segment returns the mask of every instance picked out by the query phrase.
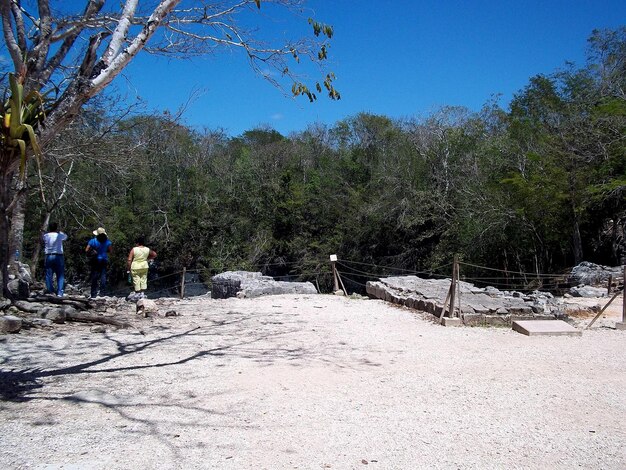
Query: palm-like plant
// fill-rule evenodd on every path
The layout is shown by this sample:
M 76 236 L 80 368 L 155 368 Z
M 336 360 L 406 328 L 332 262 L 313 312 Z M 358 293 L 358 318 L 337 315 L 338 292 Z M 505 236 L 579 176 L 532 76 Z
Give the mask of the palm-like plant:
M 7 265 L 9 260 L 9 248 L 8 237 L 10 226 L 9 220 L 13 205 L 10 201 L 11 185 L 15 172 L 19 168 L 18 194 L 23 188 L 26 174 L 26 167 L 31 149 L 40 163 L 42 153 L 35 134 L 35 129 L 45 119 L 43 97 L 38 92 L 33 91 L 24 96 L 24 75 L 17 76 L 9 73 L 9 98 L 0 103 L 0 272 L 2 273 L 0 298 L 10 294 L 7 289 L 8 275 Z
M 26 164 L 28 160 L 28 146 L 30 146 L 38 160 L 41 156 L 41 151 L 35 133 L 35 128 L 45 119 L 44 100 L 41 94 L 33 90 L 24 97 L 23 77 L 17 77 L 13 74 L 9 74 L 10 97 L 0 105 L 0 157 L 2 161 L 1 167 L 5 174 L 13 172 L 19 162 L 19 170 L 20 178 L 23 179 L 25 175 Z

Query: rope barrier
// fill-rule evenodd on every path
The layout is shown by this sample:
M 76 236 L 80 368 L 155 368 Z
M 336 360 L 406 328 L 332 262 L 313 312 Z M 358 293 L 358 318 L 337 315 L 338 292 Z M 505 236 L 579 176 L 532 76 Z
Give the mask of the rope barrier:
M 522 292 L 531 292 L 539 288 L 546 289 L 556 289 L 567 274 L 549 274 L 512 271 L 488 267 L 460 261 L 459 265 L 470 267 L 482 270 L 506 274 L 506 276 L 463 276 L 460 280 L 466 282 L 491 285 L 504 290 L 514 290 Z M 421 271 L 349 260 L 337 260 L 337 265 L 345 268 L 339 274 L 352 284 L 365 287 L 366 284 L 355 279 L 360 278 L 365 279 L 369 278 L 374 279 L 394 275 L 425 275 L 431 278 L 450 278 L 449 274 L 438 274 L 437 272 L 451 267 L 452 263 Z M 295 274 L 289 274 L 273 277 L 278 280 L 288 280 L 300 278 L 307 278 L 314 279 L 319 283 L 319 278 L 332 274 L 322 268 L 326 262 L 315 261 L 319 270 L 308 270 Z M 153 278 L 149 278 L 150 285 L 158 284 L 164 280 L 182 275 L 184 271 L 178 271 Z M 155 290 L 149 290 L 148 293 L 153 295 L 165 292 L 170 292 L 174 295 L 180 291 L 179 284 Z M 295 261 L 291 262 L 269 263 L 254 265 L 263 267 L 274 266 L 286 266 L 295 265 L 300 262 Z M 111 295 L 123 294 L 124 296 L 132 290 L 132 284 L 125 287 L 112 291 Z M 212 271 L 203 269 L 188 269 L 185 274 L 201 274 L 208 275 Z M 184 286 L 196 286 L 201 285 L 209 289 L 206 282 L 186 282 Z M 541 285 L 533 288 L 527 286 L 537 282 Z M 372 268 L 372 272 L 355 266 Z M 380 273 L 381 270 L 391 271 L 388 273 Z M 306 263 L 309 267 L 314 261 Z
M 442 266 L 436 267 L 428 271 L 418 271 L 401 268 L 373 264 L 354 261 L 348 260 L 337 260 L 338 263 L 342 262 L 355 264 L 359 265 L 375 267 L 397 271 L 405 272 L 413 274 L 428 274 L 434 271 L 452 266 L 452 262 Z
M 535 278 L 540 277 L 559 277 L 561 278 L 567 274 L 557 275 L 559 274 L 545 274 L 525 272 L 521 272 L 505 270 L 495 268 L 491 268 L 483 266 L 463 262 L 459 262 L 460 265 L 468 266 L 490 271 L 494 271 L 499 272 L 511 274 L 517 274 Z
M 359 285 L 363 287 L 366 287 L 366 284 L 356 281 L 352 279 L 344 273 L 337 271 L 338 274 L 348 281 L 353 284 Z

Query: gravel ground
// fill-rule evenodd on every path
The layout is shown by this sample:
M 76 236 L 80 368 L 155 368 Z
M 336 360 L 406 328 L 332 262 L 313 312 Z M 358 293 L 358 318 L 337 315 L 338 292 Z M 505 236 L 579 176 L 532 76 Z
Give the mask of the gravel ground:
M 551 468 L 626 469 L 626 332 L 609 329 L 607 317 L 580 337 L 527 337 L 503 328 L 443 328 L 422 314 L 374 300 L 294 295 L 248 299 L 164 301 L 161 310 L 175 309 L 181 316 L 155 319 L 132 318 L 137 329 L 93 333 L 87 325 L 69 325 L 0 337 L 1 372 L 0 433 L 0 468 L 73 469 L 282 469 Z M 133 318 L 128 310 L 116 316 Z

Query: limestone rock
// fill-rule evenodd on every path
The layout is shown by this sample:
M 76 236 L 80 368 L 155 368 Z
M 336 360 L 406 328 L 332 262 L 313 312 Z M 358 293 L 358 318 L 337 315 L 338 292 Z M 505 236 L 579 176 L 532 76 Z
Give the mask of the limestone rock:
M 9 333 L 16 333 L 20 331 L 22 327 L 22 322 L 21 318 L 15 316 L 9 315 L 4 316 L 0 316 L 0 333 L 4 334 Z
M 45 318 L 33 318 L 29 321 L 35 326 L 40 327 L 51 327 L 53 326 L 53 322 L 49 319 Z
M 599 265 L 585 261 L 574 267 L 571 272 L 568 279 L 569 284 L 574 286 L 581 285 L 605 285 L 610 277 L 615 279 L 622 276 L 623 272 L 623 266 L 611 267 Z
M 70 316 L 71 317 L 72 315 L 77 313 L 78 311 L 75 307 L 68 305 L 66 305 L 62 307 L 62 311 L 64 312 L 66 316 Z
M 141 314 L 145 317 L 154 316 L 158 314 L 158 307 L 155 301 L 145 298 L 141 298 L 143 299 L 138 300 L 136 306 L 136 313 Z
M 577 297 L 603 297 L 607 295 L 607 288 L 601 288 L 589 286 L 578 286 L 570 288 L 569 292 L 572 296 Z
M 511 315 L 531 319 L 539 315 L 562 315 L 562 306 L 549 294 L 537 291 L 530 294 L 523 294 L 519 292 L 502 292 L 493 287 L 479 288 L 469 283 L 462 281 L 458 283 L 460 294 L 457 300 L 456 307 L 461 309 L 467 324 L 476 325 L 498 325 L 509 324 Z M 366 285 L 366 291 L 370 297 L 377 298 L 390 302 L 400 304 L 430 313 L 437 317 L 442 317 L 444 301 L 449 293 L 451 279 L 423 279 L 416 276 L 396 276 L 394 277 L 382 278 L 378 281 L 369 281 Z
M 317 294 L 317 291 L 312 283 L 308 282 L 295 282 L 275 281 L 271 276 L 263 276 L 260 272 L 230 271 L 216 275 L 212 279 L 212 287 L 211 294 L 212 298 L 227 298 L 231 297 L 250 298 L 268 295 L 293 294 Z
M 20 278 L 16 278 L 8 282 L 7 287 L 9 291 L 15 298 L 24 300 L 28 298 L 30 294 L 30 288 L 28 282 Z
M 45 318 L 53 322 L 54 323 L 61 324 L 65 323 L 66 319 L 66 314 L 63 308 L 51 308 L 47 310 L 46 309 Z

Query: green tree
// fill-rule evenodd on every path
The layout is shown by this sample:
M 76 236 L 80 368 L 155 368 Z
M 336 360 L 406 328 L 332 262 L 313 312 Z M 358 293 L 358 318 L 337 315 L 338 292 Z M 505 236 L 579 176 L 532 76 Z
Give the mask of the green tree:
M 209 53 L 224 48 L 238 49 L 246 56 L 255 72 L 268 67 L 278 72 L 278 81 L 273 74 L 261 74 L 276 85 L 292 86 L 293 94 L 307 96 L 312 102 L 316 97 L 313 90 L 321 91 L 323 84 L 331 99 L 339 99 L 339 94 L 333 86 L 334 75 L 328 72 L 318 84 L 308 85 L 300 81 L 292 68 L 304 57 L 318 63 L 327 60 L 328 41 L 333 35 L 332 27 L 309 19 L 314 35 L 312 39 L 278 40 L 268 46 L 256 33 L 241 28 L 236 20 L 243 15 L 251 15 L 261 8 L 262 2 L 257 0 L 194 3 L 181 0 L 160 0 L 147 9 L 141 9 L 138 0 L 125 0 L 119 7 L 105 6 L 105 0 L 85 0 L 83 9 L 76 11 L 66 5 L 55 9 L 51 8 L 49 0 L 41 0 L 34 4 L 23 4 L 18 0 L 0 1 L 0 15 L 2 19 L 4 46 L 10 57 L 16 74 L 24 78 L 25 93 L 55 90 L 51 105 L 38 135 L 43 148 L 78 115 L 85 103 L 102 92 L 142 50 L 177 58 Z M 9 222 L 2 229 L 21 233 L 23 216 L 18 224 Z M 8 246 L 6 242 L 0 249 L 0 263 L 6 265 Z M 297 0 L 285 0 L 277 3 L 288 10 Z M 0 191 L 9 192 L 11 185 L 3 185 Z M 9 171 L 6 181 L 11 181 L 14 175 Z M 25 211 L 23 202 L 15 206 Z M 30 32 L 27 25 L 32 23 L 34 31 Z M 9 235 L 3 234 L 0 240 L 7 240 Z

